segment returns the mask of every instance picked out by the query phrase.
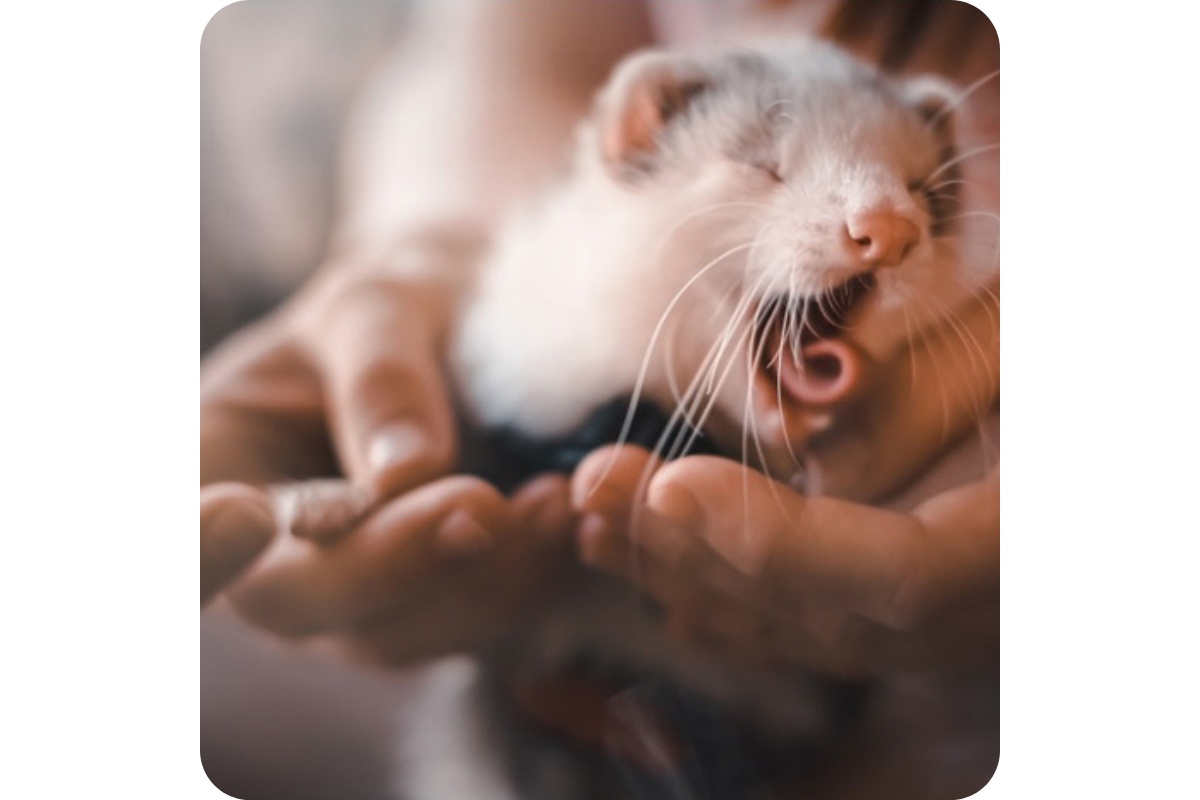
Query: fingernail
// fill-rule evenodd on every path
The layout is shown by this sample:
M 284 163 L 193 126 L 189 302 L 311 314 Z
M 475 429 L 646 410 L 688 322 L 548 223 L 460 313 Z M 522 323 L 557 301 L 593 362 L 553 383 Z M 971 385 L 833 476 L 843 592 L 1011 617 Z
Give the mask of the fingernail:
M 446 555 L 454 557 L 468 557 L 480 554 L 493 548 L 495 543 L 492 537 L 483 526 L 465 511 L 457 510 L 447 516 L 437 534 L 437 543 L 439 551 Z
M 276 513 L 283 529 L 288 530 L 296 537 L 322 542 L 331 541 L 350 531 L 373 508 L 375 501 L 374 491 L 367 487 L 357 486 L 345 480 L 318 479 L 275 487 L 272 493 L 276 506 Z
M 275 533 L 276 521 L 269 507 L 254 502 L 238 502 L 219 510 L 203 527 L 201 541 L 201 576 L 200 599 L 202 605 L 267 547 Z
M 572 479 L 569 491 L 570 502 L 573 508 L 580 511 L 584 510 L 586 506 L 593 487 L 593 484 L 585 484 L 579 480 Z
M 240 553 L 257 551 L 273 536 L 277 524 L 271 508 L 264 504 L 252 502 L 236 502 L 220 510 L 210 524 L 210 541 L 231 556 Z
M 424 430 L 419 426 L 410 422 L 388 424 L 373 435 L 368 446 L 367 455 L 368 467 L 374 475 L 384 472 L 394 467 L 411 461 L 429 447 L 429 440 Z
M 691 532 L 696 532 L 703 527 L 705 518 L 702 505 L 690 491 L 675 485 L 652 486 L 651 495 L 648 499 L 648 504 L 654 511 L 674 524 Z
M 579 527 L 578 537 L 580 556 L 585 563 L 594 566 L 598 564 L 603 549 L 604 539 L 608 536 L 610 527 L 606 518 L 598 514 L 591 513 L 584 516 Z

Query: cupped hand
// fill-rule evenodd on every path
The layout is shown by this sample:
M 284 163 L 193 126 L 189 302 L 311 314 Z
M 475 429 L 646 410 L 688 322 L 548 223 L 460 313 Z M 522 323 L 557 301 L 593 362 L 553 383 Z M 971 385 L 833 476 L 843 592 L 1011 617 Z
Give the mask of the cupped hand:
M 637 447 L 598 450 L 581 465 L 573 479 L 573 502 L 585 515 L 579 529 L 579 547 L 585 561 L 642 587 L 665 607 L 670 633 L 722 656 L 786 668 L 800 666 L 848 677 L 863 677 L 903 670 L 963 666 L 994 661 L 998 639 L 999 562 L 998 525 L 998 476 L 937 496 L 909 515 L 827 498 L 807 498 L 757 472 L 725 459 L 697 455 L 663 465 Z
M 230 598 L 242 615 L 259 627 L 287 637 L 318 637 L 345 654 L 391 666 L 483 647 L 528 617 L 569 571 L 572 554 L 567 532 L 571 523 L 566 478 L 551 476 L 534 480 L 509 500 L 478 478 L 456 475 L 435 480 L 383 504 L 347 534 L 326 542 L 281 533 L 271 549 L 229 591 Z
M 222 345 L 203 365 L 201 375 L 202 603 L 224 585 L 235 607 L 253 624 L 287 637 L 319 637 L 366 659 L 396 664 L 480 645 L 520 618 L 565 571 L 557 567 L 569 556 L 570 511 L 565 478 L 536 480 L 508 499 L 479 479 L 449 474 L 457 457 L 453 410 L 440 364 L 443 339 L 451 311 L 449 286 L 429 279 L 409 280 L 381 269 L 344 265 L 325 272 L 281 310 Z M 313 516 L 294 513 L 296 497 L 312 499 L 317 484 L 319 499 L 340 494 L 354 510 L 332 525 L 300 524 Z M 419 247 L 405 257 L 428 260 L 423 269 L 436 276 L 461 268 L 459 251 Z

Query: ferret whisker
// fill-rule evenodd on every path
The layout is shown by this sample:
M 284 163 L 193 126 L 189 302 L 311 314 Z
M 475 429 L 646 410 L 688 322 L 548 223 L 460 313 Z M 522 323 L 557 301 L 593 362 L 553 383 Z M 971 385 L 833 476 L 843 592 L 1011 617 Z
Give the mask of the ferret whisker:
M 967 218 L 982 217 L 994 221 L 997 225 L 1001 224 L 999 215 L 992 212 L 980 211 L 967 211 L 948 217 L 942 221 L 947 222 Z
M 719 255 L 694 274 L 674 296 L 668 304 L 653 330 L 635 381 L 629 406 L 621 431 L 616 442 L 617 446 L 623 445 L 627 442 L 634 417 L 650 367 L 654 351 L 658 340 L 667 321 L 683 296 L 704 276 L 731 255 L 754 246 L 752 241 L 732 247 Z M 616 450 L 596 484 L 597 487 L 607 478 L 615 464 Z
M 689 384 L 689 390 L 694 382 L 702 378 L 714 356 L 720 341 L 719 335 L 709 347 L 701 361 L 696 373 Z M 672 363 L 670 372 L 668 376 L 669 386 L 674 402 L 678 405 L 684 401 L 678 389 L 678 379 Z M 736 290 L 737 286 L 730 286 L 717 301 L 714 307 L 713 314 L 714 318 L 727 303 L 730 295 Z M 694 422 L 690 416 L 684 419 L 690 425 L 694 425 Z M 732 318 L 725 327 L 729 327 L 732 323 Z
M 725 368 L 721 368 L 720 355 L 711 364 L 712 374 L 708 380 L 717 382 L 712 392 L 696 394 L 693 400 L 694 407 L 692 411 L 697 420 L 686 439 L 682 434 L 679 438 L 677 444 L 682 444 L 682 449 L 672 449 L 669 457 L 673 458 L 680 454 L 687 455 L 695 441 L 702 433 L 704 425 L 717 400 L 718 394 L 728 376 L 730 369 L 737 361 L 731 357 L 725 361 Z M 738 317 L 734 319 L 735 328 L 740 327 L 741 332 L 737 337 L 738 343 L 753 335 L 753 319 Z M 703 411 L 696 413 L 703 404 Z
M 702 385 L 702 379 L 707 369 L 707 365 L 714 360 L 714 355 L 718 350 L 720 338 L 719 336 L 709 347 L 696 370 L 688 385 L 688 389 L 681 395 L 678 391 L 677 382 L 671 374 L 672 395 L 677 408 L 684 408 L 684 422 L 688 425 L 695 426 L 693 415 L 686 410 L 688 402 L 695 405 L 695 401 L 689 399 L 698 392 Z M 718 301 L 714 310 L 714 315 L 727 303 L 729 295 L 735 290 L 737 286 L 732 286 L 726 290 Z M 726 324 L 726 328 L 730 327 L 734 321 L 733 317 Z M 735 306 L 735 314 L 738 313 Z
M 652 452 L 655 459 L 670 460 L 678 454 L 679 443 L 683 440 L 687 428 L 680 424 L 681 420 L 689 425 L 698 434 L 701 423 L 694 419 L 695 411 L 704 395 L 703 390 L 705 374 L 717 369 L 721 357 L 723 335 L 716 338 L 710 346 L 682 395 L 676 398 L 676 404 Z M 735 328 L 743 312 L 741 309 L 749 304 L 749 298 L 741 297 L 724 328 L 723 334 Z M 673 435 L 676 443 L 668 445 Z M 690 449 L 692 438 L 684 452 Z
M 994 144 L 984 145 L 964 152 L 942 163 L 929 175 L 925 179 L 922 183 L 920 188 L 923 190 L 932 180 L 949 169 L 969 159 L 991 152 L 999 150 L 1000 144 L 996 143 Z
M 985 234 L 979 231 L 973 231 L 969 234 L 965 233 L 957 233 L 952 235 L 944 234 L 936 235 L 932 238 L 938 245 L 957 248 L 957 253 L 961 258 L 966 259 L 973 254 L 978 254 L 986 251 L 989 257 L 994 258 L 998 257 L 999 250 L 998 229 L 994 229 L 992 233 Z M 976 259 L 983 257 L 982 255 L 974 255 Z
M 712 344 L 690 382 L 683 398 L 676 401 L 676 406 L 652 452 L 655 457 L 670 460 L 690 451 L 696 437 L 700 435 L 704 421 L 695 419 L 696 410 L 700 405 L 704 395 L 699 391 L 707 370 L 710 376 L 715 375 L 730 334 L 745 317 L 756 291 L 767 276 L 763 275 L 738 301 L 722 333 Z M 681 416 L 692 430 L 688 437 L 688 427 L 680 424 Z M 673 435 L 675 440 L 668 449 L 667 444 Z M 711 361 L 711 368 L 706 367 Z
M 923 347 L 929 351 L 931 356 L 930 361 L 938 387 L 942 412 L 942 430 L 941 435 L 943 439 L 948 438 L 950 429 L 950 405 L 945 382 L 945 378 L 938 358 L 932 357 L 933 353 L 928 337 L 924 335 L 925 331 L 920 331 L 915 339 L 910 339 L 910 348 Z M 909 300 L 915 302 L 920 300 L 919 294 L 909 286 L 906 295 Z
M 974 82 L 961 91 L 948 103 L 928 120 L 925 125 L 926 129 L 932 129 L 944 118 L 958 110 L 967 99 L 980 89 L 1000 76 L 1000 70 L 998 69 L 985 75 Z
M 945 308 L 931 298 L 927 298 L 923 301 L 944 319 L 951 326 L 964 346 L 965 355 L 971 365 L 973 374 L 978 375 L 976 364 L 982 373 L 981 377 L 987 382 L 980 389 L 981 396 L 977 407 L 973 394 L 967 398 L 977 417 L 986 414 L 988 398 L 994 393 L 990 387 L 999 387 L 999 376 L 994 371 L 987 354 L 979 341 L 954 310 Z
M 772 475 L 770 462 L 765 455 L 757 425 L 757 416 L 751 412 L 753 407 L 754 375 L 758 365 L 762 360 L 767 340 L 765 336 L 752 349 L 747 360 L 746 391 L 744 410 L 744 418 L 748 418 L 749 425 L 743 424 L 743 465 L 747 466 L 748 454 L 746 450 L 746 435 L 748 430 L 753 442 L 762 472 L 767 476 L 771 494 L 781 513 L 786 516 L 787 512 Z M 744 535 L 748 539 L 752 534 L 749 523 L 749 472 L 743 474 L 744 512 L 745 516 Z
M 669 243 L 671 238 L 681 231 L 687 224 L 705 215 L 732 208 L 755 208 L 769 211 L 771 207 L 766 204 L 748 201 L 730 201 L 709 206 L 696 210 L 686 215 L 665 232 L 655 247 L 652 257 L 653 263 L 659 263 L 663 256 L 663 252 Z
M 851 329 L 844 319 L 849 309 L 849 299 L 839 293 L 822 292 L 816 295 L 816 302 L 819 310 L 824 316 L 826 320 L 832 323 L 836 331 L 844 332 Z M 824 303 L 827 299 L 832 308 L 826 308 Z
M 782 361 L 784 357 L 785 339 L 781 335 L 776 360 L 781 364 L 776 370 L 776 394 L 777 406 L 779 410 L 780 426 L 785 447 L 793 464 L 798 471 L 802 471 L 804 466 L 790 441 L 790 433 L 787 426 L 787 416 L 785 412 L 782 388 Z
M 978 183 L 959 178 L 957 179 L 951 179 L 930 185 L 923 185 L 923 191 L 935 192 L 950 186 L 956 186 L 977 187 Z
M 763 272 L 752 287 L 745 293 L 744 298 L 746 305 L 744 312 L 746 332 L 744 338 L 749 342 L 748 349 L 753 351 L 758 324 L 758 313 L 750 313 L 750 306 L 768 278 L 770 272 Z M 742 416 L 742 466 L 749 470 L 748 447 L 746 443 L 746 436 L 749 432 L 750 402 L 750 396 L 744 406 Z M 728 367 L 721 378 L 721 384 L 724 384 L 733 366 L 737 364 L 737 359 L 732 354 L 738 350 L 733 350 L 728 361 Z M 747 476 L 743 483 L 747 497 L 749 497 L 749 480 Z M 717 397 L 714 390 L 708 410 L 712 409 Z M 779 311 L 773 307 L 772 315 Z
M 900 305 L 905 326 L 905 341 L 909 342 L 908 350 L 910 365 L 910 381 L 909 394 L 911 395 L 917 384 L 917 374 L 916 343 L 915 336 L 907 302 L 905 302 Z M 913 291 L 907 290 L 905 295 L 911 295 Z
M 999 306 L 999 297 L 995 290 L 986 284 L 974 285 L 958 275 L 953 275 L 952 277 L 959 286 L 969 292 L 969 298 L 972 303 L 981 307 L 987 315 L 993 328 L 999 330 L 999 321 L 994 306 Z
M 741 431 L 741 456 L 743 501 L 742 505 L 743 515 L 743 537 L 747 536 L 749 525 L 749 462 L 748 443 L 750 411 L 752 398 L 748 390 L 746 400 L 743 405 Z M 754 340 L 753 332 L 749 339 L 751 350 Z
M 781 342 L 785 343 L 791 354 L 794 363 L 799 361 L 798 338 L 795 332 L 797 323 L 798 303 L 790 301 L 784 317 L 784 323 L 781 333 Z M 790 270 L 788 280 L 788 298 L 794 298 L 798 296 L 798 277 L 795 270 Z
M 640 573 L 640 553 L 636 545 L 640 538 L 640 525 L 636 510 L 642 505 L 653 477 L 655 465 L 671 459 L 675 455 L 677 444 L 667 447 L 673 436 L 677 443 L 687 428 L 680 424 L 681 419 L 688 420 L 695 413 L 693 408 L 689 414 L 688 405 L 694 403 L 695 399 L 702 396 L 699 391 L 703 369 L 703 364 L 690 379 L 688 387 L 677 401 L 671 415 L 655 443 L 651 453 L 651 457 L 639 478 L 634 494 L 633 509 L 629 523 L 629 537 L 633 561 L 632 568 L 635 575 Z M 705 362 L 711 358 L 716 346 L 715 341 L 705 356 Z M 693 435 L 698 435 L 699 431 L 697 426 Z
M 959 371 L 965 379 L 969 377 L 966 372 L 970 370 L 973 375 L 978 375 L 978 365 L 963 332 L 954 324 L 953 315 L 938 309 L 929 299 L 914 295 L 914 299 L 922 304 L 932 312 L 935 322 L 930 327 L 949 350 L 953 359 L 953 368 Z M 978 416 L 982 413 L 970 380 L 965 380 L 964 397 L 973 416 Z M 981 348 L 979 352 L 983 367 L 983 378 L 990 383 L 993 379 L 984 354 Z M 947 326 L 955 335 L 962 346 L 962 356 L 949 339 L 946 331 Z M 968 361 L 965 368 L 962 363 L 962 357 Z M 982 393 L 987 394 L 986 388 Z
M 647 503 L 649 488 L 669 471 L 701 465 L 700 450 L 728 465 L 725 510 L 742 501 L 725 526 L 756 568 L 764 534 L 757 511 L 787 513 L 792 490 L 893 508 L 899 486 L 917 483 L 950 449 L 949 433 L 971 435 L 969 413 L 984 406 L 980 385 L 998 381 L 997 344 L 975 302 L 992 312 L 999 282 L 973 290 L 1000 251 L 990 187 L 972 172 L 1000 161 L 993 135 L 953 143 L 949 112 L 960 106 L 972 112 L 995 95 L 998 71 L 957 92 L 884 74 L 827 44 L 639 55 L 623 63 L 578 126 L 567 166 L 490 236 L 446 332 L 446 366 L 464 430 L 462 470 L 508 490 L 547 468 L 581 478 L 584 457 L 594 500 L 620 475 L 634 500 L 621 520 L 627 581 L 568 565 L 564 589 L 455 670 L 407 728 L 421 746 L 429 729 L 446 733 L 405 755 L 403 796 L 449 797 L 461 773 L 483 765 L 467 794 L 526 798 L 547 783 L 544 775 L 519 768 L 548 746 L 604 719 L 544 719 L 530 703 L 582 676 L 585 691 L 641 684 L 682 688 L 682 712 L 719 716 L 721 739 L 713 755 L 747 756 L 754 775 L 727 775 L 720 762 L 668 776 L 669 795 L 739 797 L 793 777 L 772 769 L 775 753 L 838 744 L 843 704 L 814 702 L 829 692 L 822 677 L 800 670 L 741 669 L 718 653 L 664 636 L 664 607 L 647 607 L 658 563 L 649 546 L 658 527 Z M 601 746 L 563 748 L 549 778 L 563 797 L 590 794 L 593 773 L 621 755 Z M 920 420 L 920 431 L 873 423 L 895 411 Z M 779 605 L 764 597 L 746 608 L 771 627 Z M 533 722 L 547 729 L 528 744 L 503 737 Z M 940 451 L 919 462 L 904 447 L 910 437 Z M 873 365 L 885 357 L 888 382 L 876 385 Z M 682 741 L 684 749 L 707 758 L 706 742 Z M 646 109 L 646 96 L 670 99 L 670 108 Z M 876 253 L 899 268 L 874 270 Z
M 749 301 L 743 296 L 729 314 L 729 318 L 714 341 L 715 352 L 712 359 L 706 361 L 701 370 L 703 374 L 703 386 L 702 393 L 706 396 L 714 394 L 716 377 L 725 351 L 738 328 L 739 321 L 749 308 Z
M 677 326 L 668 329 L 666 341 L 664 343 L 664 369 L 669 391 L 677 406 L 681 403 L 681 399 L 676 371 L 675 350 Z
M 718 336 L 710 346 L 692 378 L 683 398 L 677 399 L 676 406 L 676 411 L 682 413 L 684 422 L 698 433 L 702 423 L 695 418 L 695 412 L 705 394 L 704 389 L 709 371 L 715 371 L 720 362 L 721 340 Z M 727 324 L 726 328 L 735 327 L 738 318 L 735 314 Z M 668 431 L 675 423 L 674 414 L 667 426 Z M 690 444 L 683 452 L 687 452 L 690 448 Z
M 720 337 L 721 345 L 715 362 L 707 383 L 707 391 L 711 394 L 718 363 L 730 341 L 731 335 L 742 315 L 747 313 L 762 285 L 766 281 L 768 273 L 764 271 L 760 276 L 743 294 L 733 311 L 727 324 Z M 767 226 L 765 225 L 755 234 L 754 243 L 747 259 L 747 264 L 754 257 L 755 247 L 759 244 L 761 235 Z
M 692 432 L 687 442 L 683 452 L 689 452 L 696 438 L 701 435 L 703 428 L 716 405 L 719 391 L 724 385 L 737 362 L 736 358 L 730 358 L 726 360 L 725 366 L 717 379 L 716 390 L 707 396 L 707 404 L 698 416 L 698 425 Z M 744 331 L 738 338 L 738 347 L 751 334 L 753 327 L 753 320 L 743 320 Z

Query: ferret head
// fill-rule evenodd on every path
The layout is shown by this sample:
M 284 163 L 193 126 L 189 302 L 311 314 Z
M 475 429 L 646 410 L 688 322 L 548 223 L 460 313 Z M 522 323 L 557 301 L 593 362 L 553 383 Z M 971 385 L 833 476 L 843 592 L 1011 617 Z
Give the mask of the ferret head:
M 690 405 L 691 419 L 706 412 L 702 395 L 720 382 L 715 411 L 740 427 L 753 424 L 769 445 L 801 444 L 857 386 L 863 358 L 883 358 L 972 292 L 955 247 L 956 179 L 954 173 L 953 88 L 936 78 L 890 79 L 836 49 L 812 41 L 701 57 L 652 51 L 636 55 L 621 64 L 598 99 L 595 122 L 583 140 L 585 175 L 620 195 L 631 222 L 628 233 L 652 256 L 651 268 L 669 276 L 678 293 L 666 316 L 676 316 L 669 363 L 682 374 L 671 379 L 676 402 Z

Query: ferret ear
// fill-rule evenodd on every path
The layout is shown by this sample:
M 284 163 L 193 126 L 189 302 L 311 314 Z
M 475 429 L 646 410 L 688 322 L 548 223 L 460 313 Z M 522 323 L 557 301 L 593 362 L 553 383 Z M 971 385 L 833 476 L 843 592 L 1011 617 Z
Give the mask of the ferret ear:
M 945 141 L 952 141 L 954 137 L 955 112 L 960 95 L 958 88 L 953 84 L 939 77 L 931 75 L 925 75 L 906 80 L 902 91 L 907 101 L 936 133 Z
M 611 167 L 623 171 L 628 168 L 646 168 L 659 145 L 661 135 L 671 120 L 683 113 L 694 98 L 708 86 L 709 76 L 697 62 L 679 55 L 660 51 L 651 51 L 632 56 L 618 66 L 599 99 L 599 118 L 602 155 Z

